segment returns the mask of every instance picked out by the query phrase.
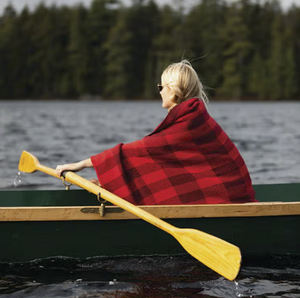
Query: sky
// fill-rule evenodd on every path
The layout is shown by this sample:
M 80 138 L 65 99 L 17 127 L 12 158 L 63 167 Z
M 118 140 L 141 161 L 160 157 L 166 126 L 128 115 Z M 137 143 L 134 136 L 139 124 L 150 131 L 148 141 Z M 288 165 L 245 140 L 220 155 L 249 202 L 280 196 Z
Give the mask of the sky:
M 0 13 L 2 13 L 4 8 L 9 4 L 7 3 L 12 3 L 15 8 L 19 11 L 20 10 L 26 5 L 30 8 L 33 9 L 35 8 L 37 4 L 41 2 L 41 0 L 0 0 Z M 58 5 L 74 5 L 79 3 L 83 3 L 87 6 L 89 6 L 92 1 L 93 0 L 46 0 L 42 1 L 47 5 L 50 5 L 54 3 Z M 281 3 L 283 8 L 287 8 L 293 3 L 294 3 L 298 6 L 300 6 L 300 0 L 282 0 L 280 1 Z M 192 6 L 199 1 L 195 0 L 185 0 L 184 3 L 188 6 Z M 157 3 L 164 4 L 169 3 L 169 4 L 173 2 L 172 0 L 156 0 Z M 125 4 L 130 4 L 132 0 L 123 0 L 124 5 Z

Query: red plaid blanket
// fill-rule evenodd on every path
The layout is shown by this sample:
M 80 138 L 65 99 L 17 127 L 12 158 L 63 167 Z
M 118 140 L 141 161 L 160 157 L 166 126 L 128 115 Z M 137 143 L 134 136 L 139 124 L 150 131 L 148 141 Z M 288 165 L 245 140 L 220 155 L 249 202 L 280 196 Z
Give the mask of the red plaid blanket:
M 206 110 L 204 103 L 196 97 L 174 107 L 163 121 L 152 133 L 140 140 L 127 144 L 120 144 L 97 155 L 90 157 L 97 174 L 100 184 L 106 189 L 136 205 L 144 205 L 205 204 L 253 202 L 255 195 L 247 168 L 244 161 L 236 147 L 227 135 Z

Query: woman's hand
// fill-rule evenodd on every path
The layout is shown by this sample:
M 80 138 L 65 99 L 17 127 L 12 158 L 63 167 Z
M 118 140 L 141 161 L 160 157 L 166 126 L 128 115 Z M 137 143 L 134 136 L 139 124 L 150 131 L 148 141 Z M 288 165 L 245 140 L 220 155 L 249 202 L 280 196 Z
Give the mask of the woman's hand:
M 90 159 L 88 159 L 75 163 L 71 164 L 59 165 L 56 167 L 56 171 L 57 175 L 61 176 L 62 172 L 65 171 L 69 171 L 76 172 L 81 170 L 87 167 L 92 167 L 92 164 Z
M 61 176 L 62 172 L 65 171 L 70 171 L 75 172 L 79 171 L 83 169 L 83 167 L 81 163 L 82 162 L 77 162 L 79 163 L 67 164 L 63 165 L 59 165 L 56 167 L 56 171 L 57 175 Z

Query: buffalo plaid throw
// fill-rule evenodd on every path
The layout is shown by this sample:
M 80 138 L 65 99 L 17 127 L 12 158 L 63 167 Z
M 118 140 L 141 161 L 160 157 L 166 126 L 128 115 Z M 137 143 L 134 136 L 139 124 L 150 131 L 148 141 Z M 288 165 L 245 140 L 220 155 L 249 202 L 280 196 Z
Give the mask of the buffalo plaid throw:
M 247 168 L 244 161 L 236 147 L 227 135 L 206 110 L 204 103 L 197 98 L 193 98 L 174 107 L 163 121 L 152 133 L 140 140 L 131 143 L 118 145 L 97 155 L 90 157 L 97 174 L 100 184 L 106 189 L 134 204 L 140 205 L 215 204 L 255 202 L 255 195 Z

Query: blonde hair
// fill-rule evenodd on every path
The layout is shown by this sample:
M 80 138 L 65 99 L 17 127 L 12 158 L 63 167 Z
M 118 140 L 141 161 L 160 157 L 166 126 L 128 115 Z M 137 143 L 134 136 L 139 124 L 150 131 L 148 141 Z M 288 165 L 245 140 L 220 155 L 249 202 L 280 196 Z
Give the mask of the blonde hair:
M 197 97 L 201 100 L 206 104 L 208 103 L 208 98 L 203 89 L 203 86 L 196 72 L 188 60 L 182 60 L 181 62 L 170 64 L 163 72 L 162 77 L 165 85 L 166 85 L 175 93 L 174 103 L 179 104 L 189 99 Z

